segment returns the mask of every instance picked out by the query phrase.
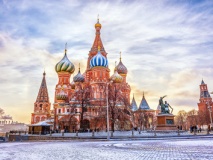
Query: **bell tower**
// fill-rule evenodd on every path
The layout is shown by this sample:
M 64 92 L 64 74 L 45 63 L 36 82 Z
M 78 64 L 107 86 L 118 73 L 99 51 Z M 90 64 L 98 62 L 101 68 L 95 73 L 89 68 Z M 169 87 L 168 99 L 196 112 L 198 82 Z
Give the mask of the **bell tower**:
M 199 111 L 206 112 L 209 110 L 207 108 L 209 104 L 210 105 L 212 106 L 213 105 L 212 103 L 212 99 L 209 93 L 208 89 L 207 84 L 206 85 L 202 79 L 200 87 L 200 97 L 199 101 L 198 106 Z
M 34 112 L 32 113 L 31 120 L 31 124 L 37 123 L 41 121 L 47 120 L 51 116 L 50 113 L 50 109 L 51 103 L 49 101 L 48 91 L 47 89 L 46 80 L 45 78 L 46 74 L 44 71 L 43 76 L 43 78 L 41 84 L 36 101 L 34 104 Z

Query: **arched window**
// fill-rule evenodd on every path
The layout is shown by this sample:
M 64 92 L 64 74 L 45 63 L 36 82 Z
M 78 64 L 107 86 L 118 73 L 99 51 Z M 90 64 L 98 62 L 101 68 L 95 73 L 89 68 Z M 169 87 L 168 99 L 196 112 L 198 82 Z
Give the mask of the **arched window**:
M 37 124 L 40 120 L 40 117 L 36 117 L 36 122 Z
M 40 110 L 42 110 L 42 104 L 40 104 Z
M 41 118 L 41 121 L 44 121 L 45 119 L 45 117 L 43 115 Z

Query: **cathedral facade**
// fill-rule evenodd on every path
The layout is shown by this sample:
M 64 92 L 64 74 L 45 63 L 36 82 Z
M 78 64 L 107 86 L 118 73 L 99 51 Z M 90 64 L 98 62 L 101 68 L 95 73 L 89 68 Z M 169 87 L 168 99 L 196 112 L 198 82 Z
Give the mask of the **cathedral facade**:
M 121 57 L 119 63 L 115 66 L 114 73 L 111 77 L 108 62 L 107 53 L 103 45 L 101 38 L 101 32 L 102 25 L 100 24 L 98 19 L 95 25 L 95 37 L 94 42 L 88 55 L 86 69 L 82 74 L 79 66 L 77 75 L 73 75 L 73 80 L 70 81 L 70 77 L 74 72 L 76 67 L 74 65 L 69 59 L 67 55 L 67 50 L 66 46 L 63 58 L 56 64 L 55 69 L 58 76 L 58 81 L 55 87 L 55 94 L 53 106 L 53 110 L 50 109 L 50 105 L 44 72 L 43 78 L 37 99 L 34 105 L 34 111 L 31 117 L 31 122 L 32 124 L 52 118 L 53 122 L 54 130 L 62 130 L 73 132 L 80 129 L 85 130 L 91 129 L 102 130 L 106 130 L 106 112 L 108 106 L 110 121 L 110 130 L 121 129 L 130 129 L 132 126 L 130 103 L 130 95 L 131 89 L 126 80 L 127 74 L 127 69 L 122 62 Z

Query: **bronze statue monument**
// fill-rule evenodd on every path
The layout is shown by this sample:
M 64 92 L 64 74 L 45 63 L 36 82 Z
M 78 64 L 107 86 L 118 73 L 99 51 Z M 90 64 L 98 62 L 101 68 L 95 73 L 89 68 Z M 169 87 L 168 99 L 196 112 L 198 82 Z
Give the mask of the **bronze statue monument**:
M 157 123 L 156 130 L 161 131 L 173 131 L 177 129 L 174 123 L 174 115 L 172 114 L 173 110 L 173 108 L 169 105 L 170 104 L 166 102 L 168 101 L 163 102 L 163 100 L 166 96 L 166 95 L 162 97 L 160 97 L 159 102 L 159 106 L 161 107 L 161 111 L 157 116 Z
M 159 104 L 161 107 L 161 114 L 172 114 L 173 110 L 173 109 L 169 104 L 169 102 L 168 104 L 166 100 L 164 104 L 163 102 L 163 98 L 167 97 L 166 96 L 166 95 L 162 97 L 161 96 L 159 100 Z M 171 113 L 170 111 L 171 108 Z

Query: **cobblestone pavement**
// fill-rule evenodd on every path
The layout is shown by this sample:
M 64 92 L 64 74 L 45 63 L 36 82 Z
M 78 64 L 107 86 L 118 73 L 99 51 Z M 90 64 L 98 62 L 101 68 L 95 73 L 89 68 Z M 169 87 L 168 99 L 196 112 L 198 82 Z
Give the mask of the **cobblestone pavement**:
M 180 159 L 183 160 L 193 159 L 191 160 L 199 159 L 197 160 L 213 159 L 213 138 L 203 139 L 195 139 L 157 140 L 148 140 L 126 141 L 63 141 L 35 142 L 2 143 L 0 145 L 0 160 L 17 160 L 34 159 L 39 160 L 52 159 L 50 160 L 58 159 L 62 159 L 64 160 L 69 159 L 82 160 L 80 159 L 91 160 L 109 160 L 113 159 L 120 160 L 118 159 L 126 160 L 157 159 L 162 160 L 167 159 L 176 160 Z

